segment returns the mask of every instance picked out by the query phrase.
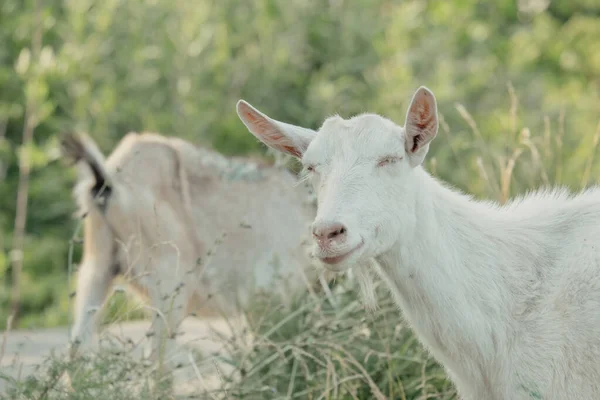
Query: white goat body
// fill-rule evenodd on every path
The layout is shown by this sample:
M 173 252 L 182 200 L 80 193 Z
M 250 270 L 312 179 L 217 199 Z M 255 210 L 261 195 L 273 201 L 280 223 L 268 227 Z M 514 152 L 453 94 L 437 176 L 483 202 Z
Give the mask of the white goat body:
M 345 120 L 337 116 L 327 119 L 318 131 L 293 126 L 270 118 L 244 101 L 238 102 L 238 114 L 251 133 L 271 147 L 301 159 L 317 194 L 318 210 L 313 226 L 315 253 L 334 271 L 344 271 L 354 267 L 363 269 L 373 264 L 421 342 L 444 367 L 464 400 L 598 400 L 600 396 L 600 190 L 596 188 L 572 196 L 565 190 L 538 191 L 501 206 L 495 203 L 478 201 L 446 186 L 426 172 L 421 165 L 438 128 L 437 105 L 432 92 L 422 86 L 414 95 L 403 128 L 376 114 L 364 114 Z

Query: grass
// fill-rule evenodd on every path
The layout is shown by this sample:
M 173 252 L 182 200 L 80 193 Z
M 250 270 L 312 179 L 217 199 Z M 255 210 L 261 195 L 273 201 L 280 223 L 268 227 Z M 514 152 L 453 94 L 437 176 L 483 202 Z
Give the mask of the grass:
M 146 399 L 176 399 L 172 394 L 171 381 L 171 376 L 166 374 L 158 374 L 156 369 L 149 361 L 134 358 L 127 351 L 119 352 L 113 352 L 104 350 L 72 360 L 64 356 L 53 354 L 35 368 L 33 372 L 22 378 L 17 379 L 0 374 L 0 379 L 5 379 L 8 387 L 4 394 L 0 395 L 0 399 L 39 399 L 56 400 L 60 399 L 81 400 L 103 399 L 118 400 L 127 400 L 135 398 Z
M 127 400 L 133 398 L 154 399 L 169 398 L 170 389 L 165 378 L 155 381 L 152 376 L 153 370 L 146 365 L 131 358 L 118 354 L 107 352 L 99 352 L 92 357 L 88 356 L 72 361 L 60 356 L 52 355 L 31 374 L 22 379 L 14 379 L 6 377 L 8 389 L 1 399 L 76 399 L 80 400 L 95 399 Z M 66 371 L 71 377 L 72 391 L 63 380 L 63 375 Z
M 359 290 L 347 281 L 335 286 L 334 291 L 338 307 L 332 306 L 327 299 L 302 296 L 289 309 L 279 306 L 271 299 L 259 299 L 255 309 L 269 310 L 248 320 L 257 338 L 253 344 L 252 350 L 242 358 L 236 358 L 236 365 L 243 372 L 240 380 L 230 390 L 231 398 L 248 399 L 270 398 L 289 399 L 425 399 L 429 398 L 455 399 L 453 386 L 446 380 L 444 372 L 423 350 L 399 315 L 397 308 L 384 290 L 377 288 L 379 308 L 376 312 L 366 312 L 358 295 Z
M 401 318 L 396 307 L 381 288 L 377 288 L 379 308 L 376 312 L 365 312 L 358 290 L 352 283 L 342 278 L 333 288 L 336 300 L 335 308 L 324 295 L 316 296 L 302 293 L 287 306 L 278 298 L 264 295 L 257 296 L 251 309 L 256 311 L 247 314 L 248 328 L 254 338 L 249 344 L 247 337 L 240 334 L 219 337 L 229 356 L 221 356 L 220 361 L 233 367 L 219 376 L 223 389 L 209 393 L 194 393 L 191 397 L 175 396 L 170 389 L 171 376 L 159 373 L 157 366 L 133 354 L 136 348 L 128 345 L 119 347 L 118 351 L 107 349 L 73 360 L 58 354 L 52 355 L 29 376 L 18 379 L 0 375 L 0 379 L 5 379 L 10 389 L 1 399 L 67 399 L 71 400 L 106 399 L 178 399 L 182 398 L 231 399 L 430 399 L 455 399 L 454 389 L 445 377 L 444 371 L 425 353 Z M 191 367 L 196 370 L 207 359 L 196 354 L 184 367 Z M 69 373 L 74 392 L 68 390 L 60 379 L 64 372 Z M 197 387 L 201 387 L 201 377 L 196 372 L 197 383 Z

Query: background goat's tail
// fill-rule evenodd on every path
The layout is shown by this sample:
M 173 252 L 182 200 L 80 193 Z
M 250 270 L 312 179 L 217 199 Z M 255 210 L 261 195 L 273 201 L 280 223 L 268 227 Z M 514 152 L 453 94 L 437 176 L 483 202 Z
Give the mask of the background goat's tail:
M 79 209 L 77 213 L 80 217 L 84 217 L 90 210 L 92 206 L 98 207 L 101 212 L 105 210 L 107 202 L 113 190 L 113 183 L 111 177 L 105 166 L 105 158 L 93 140 L 87 135 L 71 133 L 66 133 L 61 135 L 60 140 L 61 148 L 64 158 L 71 160 L 74 164 L 78 164 L 79 175 L 79 179 L 74 189 L 74 195 Z M 94 181 L 90 186 L 90 180 Z
M 92 173 L 95 180 L 95 186 L 100 187 L 111 187 L 110 176 L 105 168 L 105 158 L 93 140 L 89 136 L 82 134 L 66 133 L 61 135 L 60 140 L 62 152 L 65 157 L 71 160 L 75 164 L 82 163 L 88 166 Z

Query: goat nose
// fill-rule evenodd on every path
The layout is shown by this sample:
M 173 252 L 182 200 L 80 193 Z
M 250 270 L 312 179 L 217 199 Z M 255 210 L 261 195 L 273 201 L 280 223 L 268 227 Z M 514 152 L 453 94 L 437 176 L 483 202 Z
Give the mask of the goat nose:
M 313 234 L 317 239 L 322 240 L 329 239 L 327 240 L 336 239 L 341 239 L 346 235 L 347 231 L 346 227 L 340 223 L 335 222 L 333 223 L 317 223 L 313 225 Z

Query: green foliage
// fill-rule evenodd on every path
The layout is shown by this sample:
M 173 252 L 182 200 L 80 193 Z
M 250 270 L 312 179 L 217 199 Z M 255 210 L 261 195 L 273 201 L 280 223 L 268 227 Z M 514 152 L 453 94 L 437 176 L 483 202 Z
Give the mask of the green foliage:
M 4 0 L 0 3 L 0 276 L 0 328 L 7 319 L 11 281 L 10 252 L 12 247 L 19 158 L 29 153 L 32 165 L 22 288 L 22 327 L 58 325 L 68 322 L 69 298 L 67 255 L 76 224 L 71 193 L 75 174 L 57 159 L 56 135 L 64 130 L 88 131 L 107 154 L 128 131 L 152 130 L 212 146 L 229 155 L 263 152 L 235 115 L 235 102 L 242 97 L 279 119 L 314 127 L 334 112 L 346 116 L 367 110 L 382 113 L 402 124 L 411 93 L 423 83 L 435 91 L 443 121 L 438 139 L 434 142 L 426 167 L 447 181 L 478 196 L 502 200 L 543 184 L 558 183 L 576 188 L 595 182 L 600 174 L 600 161 L 595 158 L 600 98 L 600 7 L 595 0 L 540 2 L 528 0 L 473 1 L 369 0 L 314 2 L 298 0 L 217 1 L 153 0 L 108 1 Z M 22 147 L 22 133 L 27 120 L 35 129 L 33 145 Z M 75 243 L 75 261 L 79 260 L 80 245 Z

